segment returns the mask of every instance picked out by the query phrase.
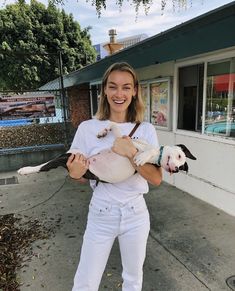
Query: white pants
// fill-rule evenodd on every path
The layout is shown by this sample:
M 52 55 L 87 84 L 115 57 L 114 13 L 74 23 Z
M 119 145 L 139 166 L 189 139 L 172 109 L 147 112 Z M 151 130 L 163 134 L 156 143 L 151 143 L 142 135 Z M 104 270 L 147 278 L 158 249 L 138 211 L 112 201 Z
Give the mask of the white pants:
M 72 291 L 97 291 L 113 244 L 116 237 L 118 237 L 123 269 L 122 276 L 123 280 L 122 291 L 141 291 L 142 287 L 143 273 L 143 265 L 146 254 L 146 248 L 147 240 L 150 228 L 149 214 L 147 208 L 143 195 L 140 196 L 124 205 L 117 202 L 113 203 L 101 200 L 93 197 L 90 204 L 89 209 L 88 220 L 86 230 L 83 239 L 83 243 L 81 251 L 80 261 L 74 279 L 74 285 Z

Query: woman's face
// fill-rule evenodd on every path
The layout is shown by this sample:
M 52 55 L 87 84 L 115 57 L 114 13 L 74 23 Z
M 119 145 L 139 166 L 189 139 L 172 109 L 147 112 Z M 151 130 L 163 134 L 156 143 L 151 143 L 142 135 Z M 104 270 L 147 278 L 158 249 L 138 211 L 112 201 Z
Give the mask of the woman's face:
M 132 100 L 133 96 L 137 95 L 136 94 L 136 88 L 134 84 L 133 76 L 128 72 L 116 71 L 112 71 L 107 79 L 107 83 L 105 88 L 104 91 L 107 96 L 107 99 L 110 106 L 110 111 L 111 117 L 115 114 L 121 115 L 124 117 L 126 117 L 127 110 Z

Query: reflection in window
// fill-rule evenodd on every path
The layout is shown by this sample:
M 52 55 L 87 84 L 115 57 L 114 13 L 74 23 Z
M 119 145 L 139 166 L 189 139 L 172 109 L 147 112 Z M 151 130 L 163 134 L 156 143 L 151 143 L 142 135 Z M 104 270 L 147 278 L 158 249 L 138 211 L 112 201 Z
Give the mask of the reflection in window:
M 169 128 L 169 80 L 160 80 L 150 84 L 150 88 L 151 108 L 151 120 L 152 124 L 167 128 L 168 126 Z
M 218 62 L 208 63 L 207 76 L 207 92 L 206 101 L 205 124 L 205 133 L 209 133 L 235 137 L 235 59 L 233 58 L 227 60 Z
M 145 109 L 144 114 L 144 121 L 149 121 L 149 103 L 148 99 L 149 101 L 148 94 L 148 84 L 142 84 L 140 85 L 141 91 L 141 96 L 143 100 Z
M 179 68 L 179 91 L 178 114 L 178 128 L 181 129 L 193 131 L 201 131 L 202 123 L 202 114 L 203 92 L 203 86 L 204 64 L 195 65 Z

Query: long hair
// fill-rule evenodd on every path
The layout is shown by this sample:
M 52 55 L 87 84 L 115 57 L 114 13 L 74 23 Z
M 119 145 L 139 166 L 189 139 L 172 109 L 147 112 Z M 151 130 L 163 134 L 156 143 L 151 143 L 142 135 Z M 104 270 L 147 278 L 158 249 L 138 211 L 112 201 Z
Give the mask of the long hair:
M 107 97 L 104 91 L 107 84 L 107 81 L 110 74 L 114 71 L 127 72 L 131 74 L 133 78 L 134 85 L 136 89 L 136 96 L 133 96 L 130 104 L 128 108 L 126 120 L 128 122 L 141 122 L 143 121 L 144 111 L 144 106 L 143 101 L 141 97 L 139 83 L 136 74 L 134 70 L 128 63 L 124 62 L 119 62 L 121 63 L 115 63 L 108 68 L 105 73 L 102 80 L 100 97 L 99 100 L 98 111 L 97 109 L 96 117 L 100 120 L 106 120 L 110 118 L 110 106 L 108 102 Z

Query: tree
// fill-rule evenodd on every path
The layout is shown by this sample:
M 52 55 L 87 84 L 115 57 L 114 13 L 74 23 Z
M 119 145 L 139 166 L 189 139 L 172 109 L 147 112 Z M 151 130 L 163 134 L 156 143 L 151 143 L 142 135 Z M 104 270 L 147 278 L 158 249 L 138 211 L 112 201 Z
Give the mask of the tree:
M 131 0 L 133 1 L 125 0 L 116 0 L 116 3 L 121 9 L 123 2 L 130 2 L 135 8 L 136 13 L 138 14 L 138 12 L 140 5 L 143 5 L 145 9 L 146 14 L 147 14 L 150 7 L 153 2 L 153 0 Z M 187 3 L 190 2 L 191 5 L 192 1 L 193 0 L 160 0 L 161 2 L 161 9 L 163 12 L 167 3 L 168 2 L 172 2 L 173 7 L 174 9 L 177 5 L 179 8 L 183 8 L 187 7 Z M 109 0 L 86 0 L 87 2 L 91 2 L 91 5 L 96 7 L 96 10 L 99 17 L 101 16 L 101 13 L 102 9 L 106 10 L 106 2 Z M 52 0 L 53 3 L 58 4 L 64 4 L 64 0 Z M 78 1 L 80 0 L 76 0 Z
M 74 21 L 72 14 L 67 15 L 64 10 L 61 11 L 50 1 L 47 7 L 35 0 L 31 0 L 31 4 L 26 4 L 24 0 L 18 0 L 16 4 L 7 5 L 5 9 L 0 9 L 0 90 L 7 90 L 17 89 L 19 90 L 36 88 L 59 76 L 58 52 L 61 51 L 63 62 L 63 73 L 66 74 L 81 68 L 86 65 L 94 62 L 96 57 L 95 49 L 92 46 L 89 31 L 89 27 L 82 30 L 78 22 Z

